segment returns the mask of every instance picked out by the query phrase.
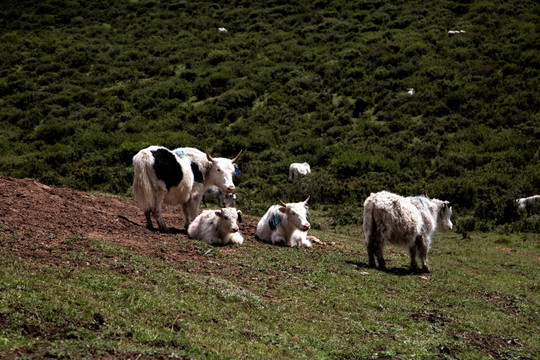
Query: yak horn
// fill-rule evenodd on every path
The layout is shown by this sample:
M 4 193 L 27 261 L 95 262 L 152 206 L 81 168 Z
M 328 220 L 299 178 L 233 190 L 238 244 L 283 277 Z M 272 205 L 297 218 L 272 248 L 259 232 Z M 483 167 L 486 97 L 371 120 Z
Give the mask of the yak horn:
M 287 204 L 283 202 L 279 197 L 278 200 L 284 207 L 287 207 Z
M 306 205 L 308 201 L 309 201 L 310 197 L 310 196 L 309 194 L 307 198 L 304 202 Z
M 209 155 L 208 150 L 207 148 L 205 151 L 208 161 L 210 161 L 214 162 L 213 158 Z
M 231 160 L 233 163 L 239 158 L 243 151 L 242 148 L 236 157 L 235 157 Z

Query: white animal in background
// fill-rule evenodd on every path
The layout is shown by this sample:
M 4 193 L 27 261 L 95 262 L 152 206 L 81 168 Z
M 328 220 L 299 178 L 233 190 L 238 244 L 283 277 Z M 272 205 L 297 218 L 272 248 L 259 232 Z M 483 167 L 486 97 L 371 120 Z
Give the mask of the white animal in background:
M 540 195 L 535 195 L 528 197 L 524 198 L 516 199 L 516 205 L 519 211 L 526 212 L 527 212 L 536 205 L 540 205 Z
M 220 245 L 226 245 L 230 243 L 237 244 L 243 244 L 243 238 L 239 231 L 239 227 L 237 222 L 242 222 L 241 211 L 234 208 L 224 208 L 220 210 L 205 210 L 193 220 L 188 229 L 188 235 L 193 238 L 201 240 L 209 244 Z
M 453 35 L 465 33 L 467 32 L 463 30 L 450 30 L 449 29 L 448 34 L 452 36 Z
M 310 165 L 306 162 L 302 163 L 293 163 L 290 165 L 289 172 L 289 181 L 292 181 L 308 174 L 311 173 Z
M 134 173 L 133 191 L 136 202 L 143 211 L 146 218 L 146 228 L 153 229 L 151 215 L 156 219 L 160 232 L 167 232 L 169 230 L 164 221 L 162 214 L 162 210 L 163 204 L 176 205 L 182 205 L 182 212 L 184 219 L 188 218 L 184 206 L 190 200 L 194 182 L 194 176 L 189 158 L 180 158 L 166 148 L 159 146 L 151 146 L 141 150 L 133 157 Z
M 259 240 L 273 244 L 282 244 L 291 247 L 295 246 L 302 247 L 312 247 L 311 243 L 307 238 L 307 232 L 310 228 L 310 223 L 307 221 L 308 211 L 307 203 L 309 199 L 309 196 L 305 201 L 297 203 L 285 203 L 280 200 L 281 205 L 277 205 L 271 206 L 259 222 L 257 228 L 257 235 Z
M 179 158 L 186 158 L 191 162 L 191 166 L 194 176 L 194 181 L 188 202 L 183 204 L 183 209 L 188 217 L 186 228 L 189 224 L 197 215 L 199 211 L 200 203 L 206 190 L 212 186 L 218 187 L 223 194 L 232 194 L 235 190 L 235 186 L 233 180 L 233 174 L 239 174 L 238 169 L 235 163 L 242 153 L 242 149 L 233 159 L 211 157 L 208 153 L 203 152 L 195 148 L 184 147 L 186 148 L 177 148 L 172 151 Z
M 450 219 L 452 213 L 451 202 L 428 198 L 423 196 L 415 197 L 404 197 L 385 191 L 373 193 L 364 202 L 364 218 L 363 227 L 370 267 L 375 267 L 375 256 L 377 258 L 380 268 L 385 269 L 385 262 L 383 256 L 384 246 L 389 243 L 407 248 L 409 253 L 411 269 L 417 269 L 416 255 L 419 255 L 422 262 L 422 271 L 429 272 L 427 257 L 433 234 L 436 230 L 444 231 L 452 229 L 452 223 Z
M 230 194 L 232 193 L 227 194 L 223 193 L 219 188 L 212 186 L 206 190 L 203 196 L 202 200 L 205 206 L 207 206 L 206 201 L 214 199 L 217 199 L 218 205 L 223 208 L 231 206 L 235 202 L 236 198 L 236 194 Z
M 415 93 L 415 89 L 413 88 L 409 88 L 408 87 L 407 92 L 409 95 L 414 95 Z
M 219 27 L 218 30 L 219 32 L 226 33 L 227 31 L 227 29 L 223 27 Z

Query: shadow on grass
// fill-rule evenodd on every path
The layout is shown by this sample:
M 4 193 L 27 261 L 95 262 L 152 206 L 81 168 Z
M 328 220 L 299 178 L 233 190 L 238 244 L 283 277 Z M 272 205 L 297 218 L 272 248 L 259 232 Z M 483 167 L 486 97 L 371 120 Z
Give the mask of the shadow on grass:
M 359 269 L 357 270 L 363 269 L 367 269 L 379 271 L 394 275 L 401 276 L 417 275 L 426 274 L 421 269 L 414 270 L 408 267 L 388 268 L 384 269 L 378 268 L 380 267 L 374 268 L 369 266 L 369 264 L 364 262 L 358 261 L 348 260 L 350 261 L 345 261 L 349 264 L 355 265 Z

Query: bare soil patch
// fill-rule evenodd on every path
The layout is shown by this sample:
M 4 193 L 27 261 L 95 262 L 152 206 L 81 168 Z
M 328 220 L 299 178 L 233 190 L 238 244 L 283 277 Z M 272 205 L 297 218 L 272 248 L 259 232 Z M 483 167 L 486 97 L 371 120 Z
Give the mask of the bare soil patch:
M 133 199 L 129 199 L 48 186 L 29 179 L 17 179 L 9 177 L 0 177 L 0 234 L 3 239 L 0 243 L 0 257 L 15 257 L 32 266 L 66 266 L 66 260 L 61 254 L 74 249 L 87 246 L 87 239 L 99 239 L 121 246 L 137 254 L 155 257 L 180 265 L 188 263 L 202 266 L 209 264 L 196 240 L 190 239 L 184 229 L 180 209 L 176 207 L 168 207 L 164 212 L 165 221 L 173 230 L 167 234 L 149 230 L 145 226 L 145 217 Z M 256 242 L 256 222 L 246 217 L 240 225 L 240 230 L 247 242 Z M 239 246 L 221 248 L 226 252 L 242 251 Z M 88 266 L 89 264 L 79 264 L 72 260 L 68 266 Z

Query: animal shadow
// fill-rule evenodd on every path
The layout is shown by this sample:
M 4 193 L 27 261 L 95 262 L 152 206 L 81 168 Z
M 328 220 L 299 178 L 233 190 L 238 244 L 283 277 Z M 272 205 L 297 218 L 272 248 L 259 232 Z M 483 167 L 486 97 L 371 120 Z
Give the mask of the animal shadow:
M 367 269 L 379 271 L 394 275 L 401 276 L 419 275 L 424 273 L 419 269 L 415 270 L 408 267 L 404 267 L 390 268 L 382 269 L 379 267 L 374 268 L 369 266 L 369 264 L 361 261 L 348 260 L 346 263 L 357 266 L 358 270 Z
M 169 229 L 167 233 L 172 234 L 187 234 L 187 229 L 180 229 L 173 227 L 169 227 Z M 118 215 L 118 219 L 119 218 L 136 226 L 146 227 L 134 221 L 123 215 Z M 152 227 L 151 229 L 147 229 L 153 232 L 159 232 L 159 229 Z
M 172 235 L 178 234 L 182 234 L 187 235 L 187 230 L 185 229 L 180 229 L 173 227 L 169 227 L 167 232 L 160 232 L 164 234 L 174 234 Z M 160 233 L 158 228 L 153 227 L 152 229 L 145 228 L 155 233 Z

